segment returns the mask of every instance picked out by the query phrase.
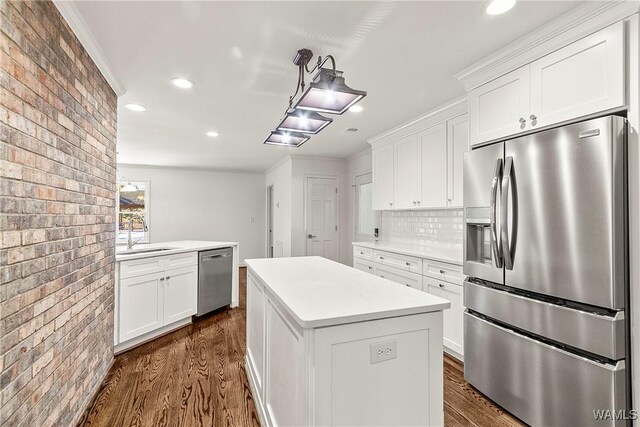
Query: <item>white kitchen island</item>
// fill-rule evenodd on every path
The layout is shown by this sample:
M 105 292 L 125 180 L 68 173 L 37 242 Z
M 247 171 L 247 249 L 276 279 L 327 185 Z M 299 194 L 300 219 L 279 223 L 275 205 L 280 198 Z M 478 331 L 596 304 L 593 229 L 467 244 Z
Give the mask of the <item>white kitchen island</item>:
M 442 311 L 451 305 L 446 300 L 390 281 L 320 257 L 300 257 L 248 260 L 247 299 L 247 345 L 246 364 L 253 395 L 263 426 L 383 425 L 443 425 L 443 356 Z

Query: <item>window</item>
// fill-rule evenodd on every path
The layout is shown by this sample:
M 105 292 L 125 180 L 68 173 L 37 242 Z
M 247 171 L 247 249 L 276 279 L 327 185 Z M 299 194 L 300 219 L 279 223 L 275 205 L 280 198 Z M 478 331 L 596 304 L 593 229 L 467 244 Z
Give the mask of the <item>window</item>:
M 117 185 L 118 206 L 117 219 L 117 244 L 126 244 L 128 237 L 129 222 L 132 221 L 132 238 L 134 243 L 141 242 L 148 242 L 149 238 L 148 223 L 149 225 L 148 204 L 148 183 L 144 182 L 119 182 Z M 148 229 L 145 231 L 145 223 Z

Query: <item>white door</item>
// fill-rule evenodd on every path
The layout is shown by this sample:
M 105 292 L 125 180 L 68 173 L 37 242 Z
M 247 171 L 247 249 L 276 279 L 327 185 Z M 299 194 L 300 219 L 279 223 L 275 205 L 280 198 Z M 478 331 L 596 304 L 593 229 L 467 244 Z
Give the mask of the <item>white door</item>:
M 163 326 L 163 312 L 162 295 L 161 278 L 165 277 L 164 272 L 128 278 L 121 280 L 120 284 L 119 311 L 120 315 L 119 324 L 119 334 L 120 342 L 123 342 L 159 328 Z
M 164 325 L 169 324 L 186 318 L 197 313 L 197 301 L 198 269 L 197 265 L 178 269 L 166 270 L 164 280 L 162 284 L 164 296 L 163 298 L 164 308 Z
M 464 153 L 468 151 L 469 147 L 468 116 L 464 114 L 448 121 L 447 144 L 448 167 L 447 176 L 447 206 L 452 207 L 463 207 L 463 163 Z
M 443 342 L 445 346 L 461 355 L 464 355 L 463 315 L 464 310 L 462 286 L 443 281 L 439 281 L 428 277 L 424 277 L 424 287 L 427 292 L 450 301 L 451 307 L 443 311 Z
M 394 208 L 401 209 L 405 209 L 416 208 L 420 199 L 420 154 L 418 140 L 415 135 L 410 135 L 395 142 L 395 177 L 394 181 L 395 185 L 395 195 Z
M 421 178 L 421 193 L 418 206 L 422 208 L 435 207 L 442 207 L 446 206 L 447 191 L 447 127 L 446 123 L 442 123 L 426 129 L 418 134 L 418 138 L 420 146 Z
M 321 256 L 336 261 L 338 260 L 337 248 L 338 246 L 338 233 L 337 226 L 338 222 L 337 213 L 337 178 L 315 178 L 309 177 L 307 180 L 306 215 L 307 247 L 306 254 L 310 256 L 313 255 Z
M 394 147 L 392 143 L 372 151 L 373 195 L 373 210 L 386 210 L 393 209 L 394 201 Z
M 613 25 L 569 45 L 530 64 L 531 78 L 531 118 L 533 126 L 545 126 L 625 105 L 624 86 L 624 23 L 621 21 Z
M 376 223 L 376 213 L 372 207 L 372 198 L 373 192 L 372 173 L 356 176 L 355 181 L 354 216 L 354 241 L 364 241 L 373 240 Z
M 529 127 L 530 90 L 529 83 L 529 65 L 527 65 L 474 89 L 469 92 L 469 112 L 471 145 L 473 145 L 520 132 Z

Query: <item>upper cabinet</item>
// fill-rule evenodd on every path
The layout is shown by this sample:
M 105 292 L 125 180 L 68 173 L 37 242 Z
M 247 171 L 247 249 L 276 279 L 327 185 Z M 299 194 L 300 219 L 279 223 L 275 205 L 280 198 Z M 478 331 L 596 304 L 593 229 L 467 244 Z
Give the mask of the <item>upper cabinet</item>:
M 376 150 L 372 152 L 372 181 L 373 187 L 372 202 L 374 210 L 378 210 L 393 209 L 394 205 L 394 171 L 395 166 L 394 145 L 388 145 Z
M 463 156 L 469 147 L 468 117 L 466 113 L 466 102 L 462 100 L 379 137 L 372 142 L 373 174 L 373 209 L 380 210 L 462 207 L 462 178 Z
M 520 133 L 605 111 L 621 108 L 625 105 L 624 86 L 624 22 L 618 22 L 539 59 L 527 65 L 469 91 L 470 138 L 473 145 L 511 136 Z

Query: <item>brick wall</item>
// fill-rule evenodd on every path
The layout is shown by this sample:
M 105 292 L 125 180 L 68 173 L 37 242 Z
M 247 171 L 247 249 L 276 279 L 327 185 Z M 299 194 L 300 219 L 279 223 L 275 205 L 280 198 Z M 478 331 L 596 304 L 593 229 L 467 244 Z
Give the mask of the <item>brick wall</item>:
M 116 108 L 116 96 L 51 2 L 0 0 L 0 86 L 2 103 L 0 115 L 0 425 L 42 426 L 53 425 L 67 426 L 75 423 L 101 383 L 113 360 L 113 325 Z

